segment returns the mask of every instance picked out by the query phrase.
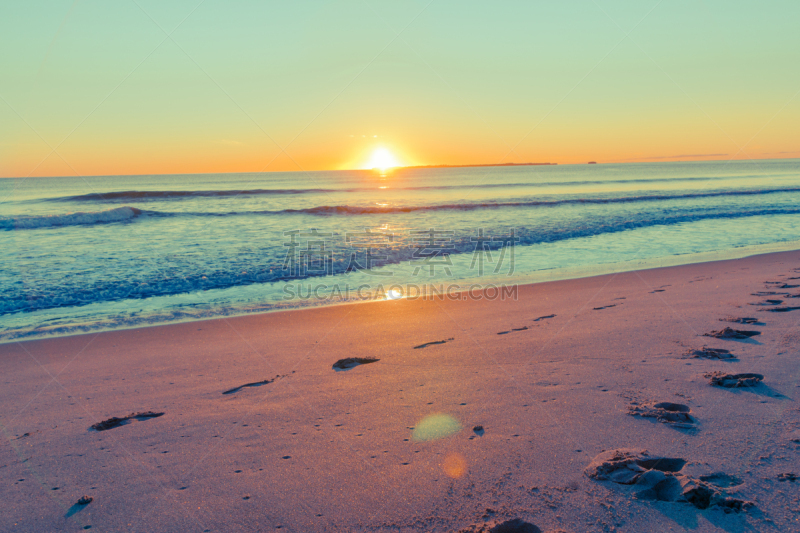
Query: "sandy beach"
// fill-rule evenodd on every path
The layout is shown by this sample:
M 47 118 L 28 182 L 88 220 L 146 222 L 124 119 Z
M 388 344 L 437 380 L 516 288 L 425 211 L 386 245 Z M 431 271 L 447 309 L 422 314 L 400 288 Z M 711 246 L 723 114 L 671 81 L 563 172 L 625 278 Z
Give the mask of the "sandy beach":
M 264 314 L 0 345 L 0 392 L 2 531 L 482 531 L 519 518 L 494 531 L 635 532 L 694 531 L 800 531 L 800 411 L 798 407 L 800 368 L 800 250 L 746 258 L 520 286 L 517 300 L 398 300 Z M 728 328 L 751 333 L 704 336 Z M 134 414 L 139 416 L 91 428 L 97 423 Z M 763 376 L 727 378 L 713 372 Z M 748 323 L 729 322 L 726 318 L 755 318 Z

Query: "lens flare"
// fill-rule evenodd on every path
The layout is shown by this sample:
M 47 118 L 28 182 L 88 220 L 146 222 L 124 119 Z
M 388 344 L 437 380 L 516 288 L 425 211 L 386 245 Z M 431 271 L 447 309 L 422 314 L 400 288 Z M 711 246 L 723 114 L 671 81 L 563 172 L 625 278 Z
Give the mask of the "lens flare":
M 446 475 L 451 478 L 457 479 L 463 476 L 467 471 L 467 460 L 460 454 L 456 453 L 452 453 L 445 458 L 441 466 Z
M 418 441 L 427 441 L 439 439 L 452 435 L 461 430 L 461 425 L 459 421 L 450 415 L 444 414 L 434 414 L 423 418 L 416 426 L 412 435 L 413 440 Z

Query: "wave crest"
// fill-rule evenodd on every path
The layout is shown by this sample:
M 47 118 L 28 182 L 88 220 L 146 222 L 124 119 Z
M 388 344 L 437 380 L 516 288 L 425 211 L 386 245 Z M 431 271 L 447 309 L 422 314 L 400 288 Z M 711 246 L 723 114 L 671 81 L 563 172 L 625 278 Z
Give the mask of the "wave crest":
M 81 225 L 91 225 L 105 223 L 120 222 L 130 220 L 142 214 L 142 210 L 127 206 L 96 212 L 80 212 L 65 214 L 34 216 L 25 216 L 13 218 L 0 218 L 0 228 L 7 231 Z

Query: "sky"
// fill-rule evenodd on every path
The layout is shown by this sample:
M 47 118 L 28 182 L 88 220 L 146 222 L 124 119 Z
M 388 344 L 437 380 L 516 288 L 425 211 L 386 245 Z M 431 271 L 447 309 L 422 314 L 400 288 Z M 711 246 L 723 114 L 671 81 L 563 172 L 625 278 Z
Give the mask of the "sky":
M 538 162 L 573 163 L 800 157 L 800 1 L 633 0 L 517 1 L 426 0 L 236 1 L 204 0 L 34 1 L 0 3 L 0 177 L 289 171 L 365 168 L 379 149 L 401 165 L 476 164 Z

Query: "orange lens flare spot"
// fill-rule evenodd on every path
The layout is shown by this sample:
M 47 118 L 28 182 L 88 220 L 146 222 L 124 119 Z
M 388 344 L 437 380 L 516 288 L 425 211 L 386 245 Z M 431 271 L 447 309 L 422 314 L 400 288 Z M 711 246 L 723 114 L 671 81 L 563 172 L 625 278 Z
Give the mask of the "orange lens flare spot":
M 456 453 L 452 453 L 445 458 L 441 466 L 446 475 L 451 478 L 456 479 L 460 478 L 466 474 L 467 470 L 467 460 L 460 454 Z

